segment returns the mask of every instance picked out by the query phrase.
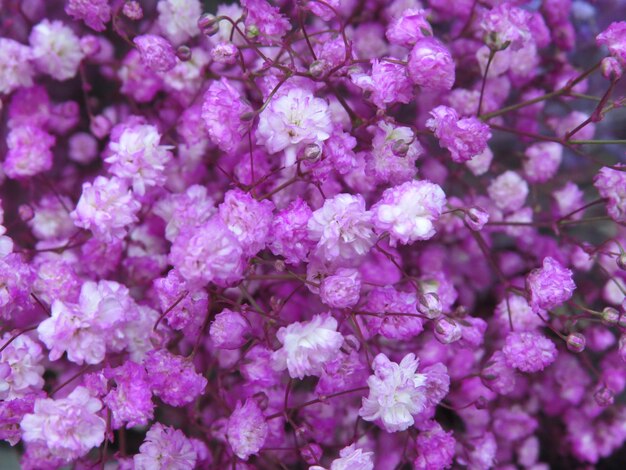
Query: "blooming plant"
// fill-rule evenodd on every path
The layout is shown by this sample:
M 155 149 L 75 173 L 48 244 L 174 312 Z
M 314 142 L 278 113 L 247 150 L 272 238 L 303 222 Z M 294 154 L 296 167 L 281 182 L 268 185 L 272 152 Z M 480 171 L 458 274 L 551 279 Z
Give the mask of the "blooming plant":
M 0 0 L 0 438 L 26 469 L 253 470 L 531 469 L 624 467 L 626 435 L 626 86 L 626 8 L 623 0 L 245 0 L 221 4 L 196 0 Z

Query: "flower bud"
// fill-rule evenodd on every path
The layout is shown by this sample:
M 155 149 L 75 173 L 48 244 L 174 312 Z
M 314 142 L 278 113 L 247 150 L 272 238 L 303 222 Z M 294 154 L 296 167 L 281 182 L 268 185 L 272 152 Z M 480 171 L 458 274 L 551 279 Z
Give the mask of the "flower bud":
M 86 57 L 93 57 L 99 53 L 101 49 L 101 45 L 100 41 L 97 36 L 91 35 L 86 35 L 80 38 L 80 46 L 82 51 Z
M 268 395 L 264 392 L 262 391 L 258 391 L 260 392 L 255 393 L 252 397 L 257 404 L 261 410 L 265 410 L 269 404 L 269 399 Z
M 618 310 L 612 307 L 605 307 L 602 312 L 601 318 L 603 323 L 608 326 L 612 326 L 618 323 L 620 316 Z
M 419 313 L 427 317 L 432 320 L 438 318 L 442 313 L 442 308 L 441 303 L 437 294 L 433 293 L 426 293 L 419 296 L 418 300 L 417 309 Z
M 34 217 L 34 211 L 32 207 L 30 205 L 26 204 L 21 204 L 18 209 L 18 214 L 20 218 L 23 222 L 27 222 L 33 219 Z
M 473 207 L 465 212 L 465 221 L 472 231 L 480 231 L 489 220 L 489 214 L 480 207 Z
M 585 336 L 580 333 L 572 333 L 567 336 L 566 343 L 568 350 L 577 353 L 581 352 L 585 349 L 586 343 Z
M 488 407 L 488 403 L 486 398 L 485 397 L 481 395 L 475 400 L 474 405 L 477 410 L 482 410 L 487 408 Z
M 316 443 L 309 443 L 304 445 L 300 448 L 300 452 L 302 457 L 308 465 L 315 465 L 319 462 L 322 457 L 323 452 L 320 446 Z
M 176 56 L 182 61 L 188 61 L 190 60 L 192 56 L 192 52 L 190 48 L 186 45 L 182 45 L 177 48 L 176 52 Z
M 310 64 L 309 69 L 309 73 L 315 78 L 319 78 L 323 76 L 326 70 L 326 65 L 324 61 L 320 60 L 315 60 Z
M 112 125 L 109 119 L 102 115 L 98 115 L 93 118 L 90 125 L 90 129 L 94 136 L 101 139 L 108 135 L 111 129 Z
M 462 335 L 462 331 L 459 325 L 453 320 L 447 317 L 442 317 L 437 319 L 435 324 L 434 333 L 437 340 L 443 344 L 447 344 L 460 340 Z
M 143 11 L 141 6 L 138 1 L 132 0 L 127 0 L 124 5 L 122 9 L 122 13 L 128 18 L 132 20 L 139 20 L 143 18 Z
M 201 15 L 197 23 L 198 27 L 202 33 L 207 36 L 212 36 L 219 31 L 219 19 L 210 13 L 206 13 Z
M 406 156 L 410 148 L 409 144 L 404 141 L 405 140 L 400 139 L 400 140 L 395 141 L 392 147 L 392 151 L 394 155 L 402 157 Z
M 361 347 L 361 344 L 357 337 L 353 335 L 346 335 L 344 338 L 343 349 L 349 352 L 353 350 L 355 351 L 359 351 Z
M 304 149 L 303 156 L 304 159 L 313 162 L 318 161 L 320 157 L 322 152 L 320 146 L 316 144 L 307 144 Z
M 608 80 L 615 81 L 621 78 L 623 70 L 618 60 L 613 57 L 605 57 L 601 62 L 601 71 L 604 78 Z
M 607 407 L 612 405 L 614 401 L 614 394 L 611 390 L 603 386 L 595 392 L 594 397 L 598 405 L 603 407 Z

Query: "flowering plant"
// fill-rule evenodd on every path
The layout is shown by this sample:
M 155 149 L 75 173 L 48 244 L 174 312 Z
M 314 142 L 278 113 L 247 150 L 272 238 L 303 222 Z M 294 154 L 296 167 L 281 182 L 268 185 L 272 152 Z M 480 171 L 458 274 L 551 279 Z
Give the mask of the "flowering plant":
M 210 6 L 195 0 L 0 0 L 0 438 L 16 449 L 24 469 L 93 468 L 146 469 L 307 469 L 312 470 L 573 468 L 618 458 L 626 439 L 626 173 L 624 128 L 626 36 L 623 1 L 519 0 L 250 0 Z

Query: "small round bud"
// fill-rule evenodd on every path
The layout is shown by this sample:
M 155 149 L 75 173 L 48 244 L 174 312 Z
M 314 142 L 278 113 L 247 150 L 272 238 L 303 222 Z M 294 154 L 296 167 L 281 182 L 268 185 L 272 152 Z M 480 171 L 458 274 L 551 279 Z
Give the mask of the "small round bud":
M 488 403 L 487 399 L 483 396 L 481 395 L 475 400 L 474 405 L 477 410 L 482 410 L 487 408 L 488 407 Z
M 202 33 L 207 36 L 212 36 L 219 31 L 219 20 L 213 15 L 209 13 L 204 13 L 206 14 L 201 15 L 197 23 L 198 27 Z
M 92 57 L 97 55 L 101 50 L 101 43 L 97 36 L 91 35 L 86 35 L 81 37 L 79 42 L 82 51 L 86 57 Z
M 324 61 L 320 60 L 315 60 L 310 64 L 309 69 L 309 73 L 315 78 L 319 78 L 323 76 L 326 70 L 326 65 Z
M 623 71 L 622 67 L 617 59 L 613 57 L 605 57 L 601 62 L 601 71 L 604 78 L 608 80 L 615 81 L 621 78 Z
M 616 262 L 617 266 L 622 270 L 626 271 L 626 252 L 623 252 L 617 257 Z
M 130 19 L 135 21 L 139 20 L 143 18 L 143 11 L 141 6 L 138 1 L 132 0 L 127 0 L 122 9 L 123 15 Z
M 32 207 L 30 205 L 26 204 L 21 204 L 18 209 L 18 213 L 20 218 L 23 222 L 27 222 L 33 219 L 34 217 L 34 211 Z
M 434 333 L 437 340 L 443 344 L 447 344 L 460 340 L 462 335 L 462 331 L 458 323 L 451 319 L 446 317 L 442 317 L 437 319 L 435 324 Z
M 572 333 L 567 336 L 566 342 L 568 350 L 576 353 L 580 353 L 584 350 L 586 345 L 586 341 L 585 336 L 580 333 Z
M 624 329 L 626 329 L 626 313 L 622 313 L 619 318 L 618 321 L 618 326 Z M 622 308 L 624 307 L 623 305 Z
M 614 394 L 611 390 L 603 386 L 597 390 L 594 395 L 596 402 L 599 406 L 606 407 L 611 406 L 614 402 Z
M 486 211 L 479 207 L 473 207 L 465 212 L 465 221 L 471 230 L 476 231 L 480 231 L 489 220 L 489 215 Z
M 109 133 L 111 129 L 112 125 L 109 119 L 103 115 L 98 115 L 93 118 L 90 125 L 90 129 L 94 136 L 100 139 L 106 137 Z
M 620 316 L 618 310 L 612 307 L 605 307 L 602 312 L 601 318 L 603 323 L 608 326 L 612 326 L 618 323 Z
M 408 143 L 401 139 L 396 141 L 395 141 L 392 147 L 392 151 L 394 155 L 403 157 L 406 156 L 410 148 Z
M 353 335 L 348 335 L 344 337 L 343 349 L 349 352 L 353 350 L 355 351 L 359 351 L 361 346 L 361 344 L 357 337 Z
M 430 319 L 433 320 L 441 316 L 442 312 L 442 308 L 441 303 L 437 294 L 433 293 L 426 293 L 419 296 L 418 301 L 417 308 L 418 312 Z
M 322 457 L 323 452 L 321 447 L 316 443 L 309 443 L 302 446 L 300 450 L 301 455 L 304 460 L 307 464 L 312 466 L 318 464 Z
M 255 25 L 251 25 L 247 28 L 246 32 L 246 36 L 250 39 L 253 39 L 259 36 L 260 32 L 259 28 Z
M 303 156 L 304 159 L 313 162 L 318 161 L 321 155 L 322 151 L 319 145 L 315 144 L 307 144 L 304 149 Z
M 190 60 L 192 56 L 192 52 L 190 48 L 186 45 L 182 45 L 177 48 L 176 52 L 176 56 L 182 61 L 188 61 Z

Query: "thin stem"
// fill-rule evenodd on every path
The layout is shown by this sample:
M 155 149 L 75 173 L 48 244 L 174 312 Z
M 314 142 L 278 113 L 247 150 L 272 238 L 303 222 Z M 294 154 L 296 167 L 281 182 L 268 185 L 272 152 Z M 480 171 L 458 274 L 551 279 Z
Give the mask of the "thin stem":
M 328 395 L 323 396 L 295 406 L 288 409 L 288 412 L 294 411 L 308 406 L 326 401 L 328 399 L 356 392 L 362 391 L 369 390 L 369 387 L 365 386 Z M 271 415 L 266 418 L 266 420 L 271 420 L 279 417 L 284 416 L 285 411 L 281 411 Z
M 483 77 L 482 82 L 479 101 L 477 115 L 480 116 L 481 114 L 482 107 L 487 78 L 489 71 L 491 65 L 497 51 L 491 48 Z

